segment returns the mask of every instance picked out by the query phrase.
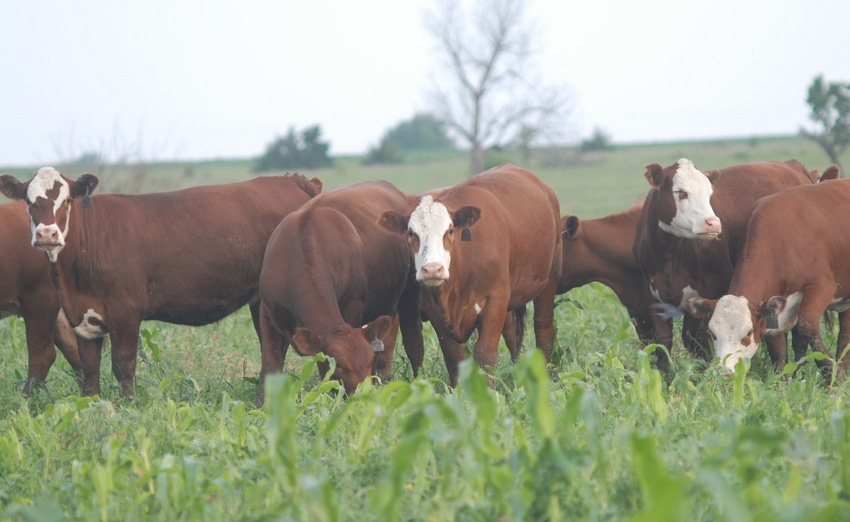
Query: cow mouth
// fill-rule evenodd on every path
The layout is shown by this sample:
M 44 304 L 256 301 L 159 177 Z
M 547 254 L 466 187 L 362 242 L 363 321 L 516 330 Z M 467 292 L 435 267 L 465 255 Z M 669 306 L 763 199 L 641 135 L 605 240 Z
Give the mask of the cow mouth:
M 427 286 L 436 287 L 441 285 L 447 279 L 439 278 L 431 278 L 427 279 L 421 279 L 420 282 Z
M 719 240 L 720 238 L 720 233 L 718 232 L 711 232 L 707 233 L 702 233 L 697 235 L 701 239 L 715 240 Z

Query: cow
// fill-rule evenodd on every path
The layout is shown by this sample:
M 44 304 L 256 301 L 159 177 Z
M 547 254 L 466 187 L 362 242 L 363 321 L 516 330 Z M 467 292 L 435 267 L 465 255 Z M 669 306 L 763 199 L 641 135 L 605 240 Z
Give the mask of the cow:
M 839 311 L 840 325 L 835 357 L 841 361 L 835 375 L 841 380 L 845 376 L 850 359 L 842 353 L 850 340 L 850 266 L 850 235 L 841 223 L 850 197 L 850 178 L 827 183 L 794 187 L 761 199 L 749 219 L 743 251 L 726 294 L 718 299 L 692 298 L 687 301 L 688 312 L 703 318 L 711 318 L 708 323 L 716 355 L 727 369 L 732 370 L 740 359 L 754 356 L 762 336 L 783 334 L 796 327 L 795 336 L 801 336 L 801 344 L 829 356 L 820 334 L 820 319 L 826 310 Z M 817 360 L 827 380 L 832 378 L 832 360 Z M 804 354 L 795 349 L 798 360 Z
M 638 223 L 644 202 L 643 198 L 627 210 L 595 219 L 582 219 L 573 215 L 564 215 L 561 220 L 562 243 L 563 247 L 561 273 L 556 293 L 560 295 L 592 282 L 599 282 L 611 288 L 627 311 L 641 343 L 645 345 L 652 342 L 651 316 L 652 311 L 645 297 L 643 276 L 635 259 L 632 249 Z
M 381 218 L 381 225 L 407 236 L 417 280 L 420 284 L 422 307 L 439 337 L 455 340 L 442 346 L 451 386 L 457 386 L 458 363 L 465 357 L 462 345 L 478 327 L 479 333 L 473 349 L 473 358 L 482 367 L 495 367 L 498 341 L 504 331 L 507 314 L 533 301 L 536 344 L 549 362 L 554 345 L 555 331 L 553 323 L 554 298 L 561 268 L 560 207 L 554 191 L 533 173 L 510 164 L 503 164 L 432 195 L 424 195 L 408 214 L 389 209 Z
M 377 223 L 387 208 L 402 213 L 409 211 L 409 204 L 404 194 L 387 181 L 370 181 L 340 187 L 324 192 L 282 220 L 271 236 L 266 251 L 260 276 L 260 330 L 262 361 L 258 404 L 264 400 L 263 383 L 267 375 L 282 371 L 287 348 L 290 343 L 299 354 L 310 356 L 322 352 L 335 358 L 336 369 L 332 377 L 341 381 L 346 393 L 353 393 L 359 384 L 374 373 L 384 377 L 389 374 L 398 326 L 414 373 L 418 374 L 423 362 L 424 350 L 419 312 L 419 289 L 412 272 L 406 239 L 386 230 Z
M 758 162 L 735 165 L 703 173 L 689 159 L 683 158 L 666 168 L 654 163 L 647 166 L 645 176 L 651 186 L 641 214 L 633 247 L 634 255 L 644 276 L 646 299 L 655 304 L 666 304 L 680 311 L 684 310 L 687 299 L 694 297 L 718 298 L 726 293 L 743 243 L 747 221 L 757 199 L 797 185 L 810 185 L 818 180 L 816 172 L 810 172 L 797 160 Z M 669 350 L 672 345 L 672 321 L 670 314 L 654 313 L 652 317 L 653 338 Z M 685 330 L 697 332 L 694 336 L 687 335 L 682 339 L 689 351 L 709 359 L 704 347 L 708 346 L 704 321 L 696 326 L 685 326 Z M 772 339 L 769 350 L 776 365 L 781 368 L 786 358 L 785 337 Z M 656 364 L 659 370 L 668 375 L 670 365 L 667 353 L 659 350 Z M 684 319 L 686 323 L 697 319 L 687 314 Z
M 245 182 L 189 188 L 177 191 L 136 195 L 110 194 L 91 195 L 100 180 L 88 172 L 73 181 L 51 167 L 43 167 L 25 184 L 9 175 L 0 176 L 0 192 L 14 200 L 26 200 L 32 233 L 32 245 L 44 251 L 50 262 L 51 273 L 62 307 L 78 338 L 83 373 L 82 392 L 86 395 L 100 394 L 99 369 L 103 338 L 108 335 L 112 346 L 112 370 L 125 397 L 133 396 L 140 322 L 146 319 L 195 326 L 216 322 L 248 303 L 258 332 L 259 276 L 267 240 L 281 219 L 321 192 L 321 181 L 296 175 L 261 177 Z
M 22 391 L 25 396 L 30 395 L 34 387 L 44 382 L 56 356 L 54 345 L 59 349 L 75 373 L 81 374 L 82 369 L 75 335 L 60 307 L 58 297 L 51 281 L 48 261 L 44 254 L 30 246 L 31 233 L 24 202 L 16 202 L 0 205 L 0 253 L 0 274 L 0 319 L 14 315 L 22 317 L 24 321 L 28 357 L 27 378 Z

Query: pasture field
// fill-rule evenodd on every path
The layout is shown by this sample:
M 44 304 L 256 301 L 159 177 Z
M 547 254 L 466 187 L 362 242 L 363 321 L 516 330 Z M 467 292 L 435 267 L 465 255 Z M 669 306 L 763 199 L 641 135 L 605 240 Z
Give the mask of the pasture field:
M 23 321 L 13 317 L 0 322 L 0 520 L 310 520 L 483 520 L 731 520 L 849 520 L 850 512 L 850 384 L 825 384 L 813 364 L 804 362 L 794 375 L 776 376 L 764 351 L 729 379 L 674 347 L 672 379 L 667 383 L 651 366 L 651 349 L 640 351 L 625 311 L 609 289 L 593 283 L 559 297 L 556 310 L 557 344 L 550 375 L 528 331 L 522 359 L 513 366 L 504 348 L 490 388 L 482 371 L 467 362 L 457 389 L 447 390 L 445 368 L 431 326 L 425 326 L 426 354 L 423 378 L 413 380 L 402 347 L 397 348 L 394 378 L 383 386 L 366 384 L 349 399 L 330 392 L 337 384 L 320 380 L 313 361 L 289 352 L 286 374 L 271 379 L 265 408 L 254 408 L 260 348 L 246 308 L 216 324 L 196 329 L 153 322 L 143 323 L 135 400 L 120 399 L 106 348 L 102 368 L 103 398 L 83 398 L 61 354 L 43 387 L 29 400 L 19 396 L 27 361 Z M 590 219 L 627 208 L 648 190 L 643 174 L 646 163 L 667 165 L 686 155 L 703 170 L 746 161 L 798 158 L 810 168 L 825 169 L 829 161 L 814 146 L 799 138 L 759 139 L 621 147 L 578 163 L 574 154 L 562 151 L 513 161 L 540 174 L 558 193 L 564 213 Z M 357 158 L 338 158 L 335 168 L 303 173 L 323 178 L 326 188 L 367 179 L 388 179 L 408 193 L 454 184 L 466 175 L 466 156 L 450 154 L 435 158 L 415 158 L 400 166 L 362 167 Z M 246 160 L 152 165 L 126 170 L 112 169 L 104 179 L 105 190 L 132 182 L 141 191 L 250 178 Z M 835 345 L 835 331 L 825 332 L 827 346 Z M 59 166 L 70 177 L 83 172 Z

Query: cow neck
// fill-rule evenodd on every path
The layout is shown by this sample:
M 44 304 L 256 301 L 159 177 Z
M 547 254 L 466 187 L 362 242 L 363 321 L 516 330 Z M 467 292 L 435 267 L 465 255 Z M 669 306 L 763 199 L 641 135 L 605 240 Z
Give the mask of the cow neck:
M 341 296 L 338 295 L 328 275 L 318 273 L 322 269 L 326 271 L 321 261 L 314 263 L 305 263 L 308 273 L 298 278 L 298 282 L 294 285 L 293 294 L 298 297 L 296 305 L 292 307 L 292 311 L 298 325 L 308 328 L 321 335 L 337 330 L 346 323 L 341 313 L 339 305 Z
M 59 253 L 55 263 L 51 263 L 51 267 L 65 291 L 73 293 L 88 290 L 80 287 L 82 281 L 90 281 L 90 276 L 97 271 L 88 265 L 85 253 L 90 250 L 81 230 L 85 227 L 85 222 L 88 215 L 84 216 L 83 213 L 89 214 L 94 208 L 83 209 L 78 199 L 74 199 L 71 204 L 68 228 L 65 238 L 66 244 Z
M 640 277 L 640 273 L 635 260 L 631 245 L 636 226 L 634 218 L 624 214 L 618 214 L 597 219 L 582 221 L 582 233 L 578 238 L 592 255 L 584 257 L 586 261 L 578 266 L 570 282 L 571 289 L 592 282 L 597 281 L 611 288 L 619 296 L 626 291 L 630 281 Z M 568 261 L 566 265 L 572 271 L 573 265 Z

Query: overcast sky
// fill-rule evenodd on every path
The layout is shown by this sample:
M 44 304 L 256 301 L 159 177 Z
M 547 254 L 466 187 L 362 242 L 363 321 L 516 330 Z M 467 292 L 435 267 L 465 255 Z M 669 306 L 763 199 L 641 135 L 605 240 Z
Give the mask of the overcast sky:
M 139 2 L 95 0 L 67 1 L 29 0 L 1 2 L 0 11 L 0 165 L 43 165 L 91 151 L 134 153 L 149 159 L 203 159 L 257 156 L 275 135 L 319 123 L 333 154 L 366 152 L 391 127 L 427 109 L 429 78 L 440 68 L 434 42 L 423 26 L 423 11 L 435 4 L 425 0 L 196 1 L 150 0 Z M 808 119 L 806 91 L 814 76 L 822 73 L 827 81 L 850 81 L 850 1 L 844 0 L 587 0 L 530 0 L 529 17 L 539 28 L 539 75 L 545 83 L 566 86 L 574 106 L 571 131 L 575 138 L 588 137 L 596 126 L 604 129 L 620 143 L 795 133 Z

